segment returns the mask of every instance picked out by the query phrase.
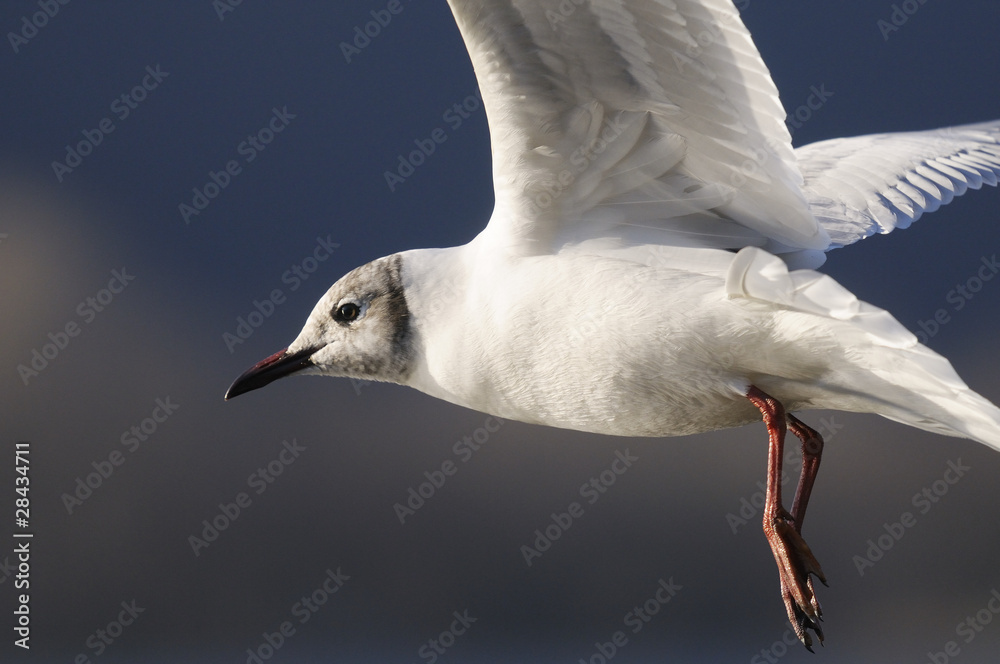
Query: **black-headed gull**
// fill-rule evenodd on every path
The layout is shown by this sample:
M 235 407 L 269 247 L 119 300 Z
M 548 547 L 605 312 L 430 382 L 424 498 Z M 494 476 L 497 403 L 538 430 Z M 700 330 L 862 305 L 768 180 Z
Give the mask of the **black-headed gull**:
M 765 420 L 770 441 L 763 529 L 778 564 L 782 595 L 797 636 L 809 648 L 822 614 L 811 580 L 823 571 L 799 534 L 824 443 L 818 434 L 788 412 L 820 408 L 872 413 L 939 434 L 968 437 L 1000 450 L 1000 410 L 967 387 L 944 358 L 929 350 L 887 312 L 863 302 L 816 269 L 827 251 L 905 225 L 969 189 L 996 183 L 1000 168 L 1000 121 L 933 131 L 834 139 L 793 150 L 776 88 L 731 0 L 449 0 L 476 71 L 491 129 L 496 205 L 486 229 L 464 247 L 410 250 L 376 260 L 345 275 L 321 298 L 292 345 L 255 365 L 231 385 L 228 399 L 293 373 L 315 374 L 402 383 L 456 404 L 524 422 L 623 436 L 679 436 Z M 780 481 L 786 427 L 802 441 L 803 469 L 790 512 L 783 509 Z

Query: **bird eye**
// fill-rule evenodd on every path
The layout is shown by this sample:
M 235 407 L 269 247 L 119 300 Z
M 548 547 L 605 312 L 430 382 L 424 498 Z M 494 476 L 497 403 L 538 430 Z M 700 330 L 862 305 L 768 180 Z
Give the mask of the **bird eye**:
M 360 312 L 359 306 L 355 303 L 351 302 L 347 302 L 338 307 L 335 311 L 334 316 L 335 319 L 340 322 L 350 322 L 356 319 Z

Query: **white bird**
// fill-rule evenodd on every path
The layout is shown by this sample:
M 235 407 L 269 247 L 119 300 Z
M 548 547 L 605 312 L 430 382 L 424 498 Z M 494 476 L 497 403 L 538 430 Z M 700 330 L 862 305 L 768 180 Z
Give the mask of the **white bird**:
M 294 342 L 238 377 L 226 395 L 228 399 L 295 372 L 401 383 L 462 406 L 524 422 L 620 436 L 675 436 L 738 426 L 764 419 L 770 435 L 764 530 L 776 560 L 788 617 L 806 648 L 823 635 L 811 576 L 824 575 L 799 533 L 822 450 L 822 438 L 788 411 L 830 409 L 877 414 L 924 430 L 976 440 L 1000 450 L 1000 409 L 968 388 L 945 359 L 924 346 L 888 313 L 861 301 L 829 277 L 814 271 L 829 250 L 908 224 L 971 188 L 996 184 L 1000 168 L 1000 121 L 934 131 L 834 139 L 793 150 L 781 103 L 768 71 L 730 0 L 449 0 L 478 77 L 492 137 L 495 208 L 487 227 L 465 246 L 404 251 L 367 263 L 344 276 L 320 299 Z M 790 512 L 781 505 L 782 444 L 787 427 L 802 441 L 803 470 Z

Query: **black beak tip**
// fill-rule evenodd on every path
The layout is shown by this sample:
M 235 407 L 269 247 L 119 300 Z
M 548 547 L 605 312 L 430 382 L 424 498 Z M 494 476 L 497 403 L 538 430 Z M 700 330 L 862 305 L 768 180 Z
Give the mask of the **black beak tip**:
M 290 354 L 287 349 L 279 351 L 259 362 L 239 376 L 228 389 L 224 397 L 226 401 L 245 393 L 265 386 L 273 381 L 304 369 L 313 365 L 309 357 L 318 349 L 312 348 L 307 348 Z
M 239 379 L 230 386 L 224 396 L 224 400 L 227 401 L 248 391 L 247 389 L 240 385 L 238 385 Z

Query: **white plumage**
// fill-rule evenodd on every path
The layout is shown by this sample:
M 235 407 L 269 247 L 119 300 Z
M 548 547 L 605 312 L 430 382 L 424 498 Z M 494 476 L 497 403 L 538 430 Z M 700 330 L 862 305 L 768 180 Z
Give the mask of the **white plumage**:
M 293 344 L 247 371 L 230 387 L 229 398 L 294 372 L 393 381 L 498 417 L 614 435 L 663 436 L 688 434 L 766 420 L 771 437 L 764 528 L 777 561 L 788 616 L 807 647 L 821 615 L 809 575 L 823 575 L 799 533 L 818 463 L 822 440 L 785 410 L 828 409 L 873 413 L 939 434 L 969 437 L 1000 450 L 1000 410 L 967 387 L 944 358 L 925 347 L 887 312 L 860 301 L 834 280 L 810 269 L 821 265 L 826 251 L 909 224 L 970 188 L 996 184 L 1000 168 L 1000 121 L 934 131 L 835 139 L 793 150 L 775 86 L 730 0 L 449 0 L 475 67 L 491 129 L 496 207 L 486 229 L 467 245 L 445 249 L 418 249 L 378 259 L 342 277 L 320 301 Z M 781 447 L 786 426 L 802 439 L 805 468 L 791 513 L 780 505 Z
M 805 178 L 805 190 L 812 212 L 831 236 L 831 248 L 845 246 L 876 233 L 887 233 L 897 228 L 906 228 L 926 212 L 932 212 L 971 189 L 979 189 L 984 183 L 995 187 L 1000 169 L 1000 121 L 930 131 L 872 135 L 823 141 L 801 147 L 794 152 Z

